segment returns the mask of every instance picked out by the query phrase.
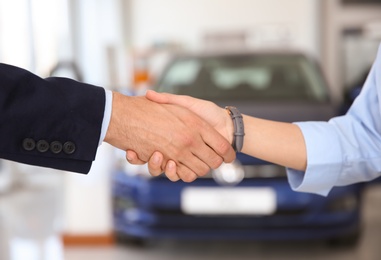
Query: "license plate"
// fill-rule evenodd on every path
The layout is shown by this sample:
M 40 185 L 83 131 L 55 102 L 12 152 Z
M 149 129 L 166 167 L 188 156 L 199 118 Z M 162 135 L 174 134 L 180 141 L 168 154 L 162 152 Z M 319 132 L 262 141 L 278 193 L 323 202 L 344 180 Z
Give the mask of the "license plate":
M 276 209 L 276 193 L 272 188 L 266 187 L 253 188 L 231 187 L 206 188 L 204 187 L 189 187 L 184 189 L 183 190 L 181 196 L 181 206 L 182 210 L 185 214 L 204 215 L 270 215 L 274 213 Z

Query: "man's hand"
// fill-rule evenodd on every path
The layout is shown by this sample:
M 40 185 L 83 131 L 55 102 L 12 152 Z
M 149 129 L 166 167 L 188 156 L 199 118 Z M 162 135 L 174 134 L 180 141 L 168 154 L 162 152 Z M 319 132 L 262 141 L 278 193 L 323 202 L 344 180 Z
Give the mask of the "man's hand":
M 152 91 L 147 91 L 146 97 L 151 100 L 161 104 L 171 104 L 181 106 L 188 109 L 197 114 L 205 120 L 231 143 L 232 143 L 233 131 L 233 124 L 230 116 L 225 109 L 219 107 L 212 102 L 198 99 L 187 96 L 183 96 L 164 93 L 159 93 Z M 151 157 L 148 164 L 151 174 L 157 175 L 164 171 L 169 179 L 176 182 L 179 178 L 176 174 L 177 169 L 176 165 L 173 161 L 169 160 L 167 164 L 163 164 L 163 155 L 159 152 L 155 152 Z M 132 164 L 140 164 L 145 162 L 138 159 L 136 153 L 129 150 L 127 153 L 127 157 Z
M 235 153 L 229 142 L 205 121 L 188 109 L 170 104 L 161 104 L 151 101 L 144 97 L 133 97 L 125 96 L 119 93 L 113 93 L 113 103 L 111 120 L 109 126 L 105 139 L 106 142 L 125 151 L 129 150 L 136 152 L 131 155 L 127 152 L 126 157 L 137 164 L 148 161 L 155 151 L 158 151 L 154 157 L 153 155 L 149 165 L 160 163 L 159 169 L 176 170 L 171 179 L 180 178 L 187 182 L 192 181 L 198 177 L 206 174 L 210 169 L 219 167 L 223 161 L 228 162 L 234 161 Z M 160 174 L 161 170 L 154 170 L 150 173 L 156 175 Z

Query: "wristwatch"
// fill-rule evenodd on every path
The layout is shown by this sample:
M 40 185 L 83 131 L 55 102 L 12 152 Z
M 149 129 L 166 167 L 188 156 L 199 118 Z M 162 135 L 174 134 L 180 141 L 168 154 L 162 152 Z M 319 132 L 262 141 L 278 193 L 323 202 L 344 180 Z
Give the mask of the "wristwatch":
M 240 152 L 242 150 L 245 132 L 244 131 L 244 124 L 242 115 L 236 107 L 232 106 L 226 106 L 225 109 L 227 110 L 231 117 L 233 121 L 234 129 L 232 146 L 236 152 Z

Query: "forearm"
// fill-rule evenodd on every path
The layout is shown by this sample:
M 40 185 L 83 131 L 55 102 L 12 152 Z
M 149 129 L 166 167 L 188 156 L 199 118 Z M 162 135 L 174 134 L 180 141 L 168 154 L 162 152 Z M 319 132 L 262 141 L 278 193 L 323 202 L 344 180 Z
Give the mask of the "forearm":
M 298 126 L 290 123 L 276 122 L 243 115 L 246 135 L 245 136 L 242 152 L 255 157 L 277 164 L 294 169 L 304 171 L 306 168 L 307 159 L 305 143 L 303 136 Z

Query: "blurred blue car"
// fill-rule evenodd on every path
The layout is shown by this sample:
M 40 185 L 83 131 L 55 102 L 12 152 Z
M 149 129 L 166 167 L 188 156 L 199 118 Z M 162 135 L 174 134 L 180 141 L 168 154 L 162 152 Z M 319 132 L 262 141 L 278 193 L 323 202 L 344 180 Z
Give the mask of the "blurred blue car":
M 217 239 L 284 240 L 323 239 L 328 241 L 356 244 L 361 232 L 362 184 L 334 188 L 327 197 L 291 191 L 284 168 L 243 154 L 238 154 L 235 163 L 222 165 L 219 169 L 192 183 L 185 183 L 181 181 L 174 183 L 162 176 L 151 178 L 146 168 L 136 167 L 123 163 L 116 168 L 113 175 L 112 188 L 114 204 L 113 213 L 115 231 L 118 237 L 139 240 L 166 238 L 177 239 Z M 156 85 L 156 89 L 160 91 L 192 96 L 213 101 L 221 106 L 232 105 L 238 107 L 242 113 L 268 119 L 287 122 L 311 120 L 326 120 L 338 114 L 338 107 L 332 102 L 327 85 L 316 62 L 302 53 L 292 52 L 272 52 L 255 53 L 224 53 L 188 55 L 177 55 L 169 64 Z

